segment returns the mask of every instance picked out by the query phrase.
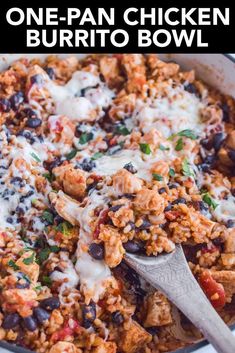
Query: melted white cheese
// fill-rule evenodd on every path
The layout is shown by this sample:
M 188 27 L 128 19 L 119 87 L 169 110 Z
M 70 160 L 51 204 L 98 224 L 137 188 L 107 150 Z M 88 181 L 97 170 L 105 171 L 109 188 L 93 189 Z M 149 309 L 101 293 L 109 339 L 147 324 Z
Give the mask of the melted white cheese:
M 152 174 L 150 170 L 152 165 L 156 162 L 162 160 L 172 160 L 175 158 L 175 154 L 173 150 L 167 151 L 162 151 L 159 149 L 155 155 L 147 155 L 143 154 L 140 150 L 129 150 L 125 149 L 110 156 L 104 156 L 98 159 L 96 166 L 93 170 L 99 175 L 106 175 L 106 176 L 115 174 L 118 170 L 122 169 L 125 165 L 131 162 L 136 169 L 137 169 L 137 173 L 135 175 L 143 179 L 148 180 L 152 180 Z
M 153 99 L 149 98 L 146 103 L 138 98 L 133 116 L 133 117 L 140 125 L 144 132 L 148 132 L 150 129 L 155 128 L 162 133 L 163 136 L 168 137 L 173 133 L 176 133 L 185 129 L 191 129 L 200 134 L 204 128 L 204 124 L 200 120 L 200 109 L 204 106 L 196 96 L 189 93 L 182 88 L 184 87 L 179 87 L 173 88 L 169 86 L 168 91 L 168 95 L 165 97 L 160 97 Z
M 77 121 L 89 120 L 92 113 L 92 120 L 94 114 L 93 110 L 98 108 L 99 112 L 97 116 L 98 117 L 102 115 L 102 108 L 106 107 L 110 104 L 114 94 L 104 83 L 100 81 L 99 77 L 89 72 L 81 71 L 76 71 L 66 85 L 60 86 L 53 82 L 47 76 L 47 81 L 45 86 L 51 95 L 55 103 L 56 113 L 60 115 L 65 115 L 72 120 Z M 87 90 L 85 97 L 80 97 L 82 88 Z M 100 86 L 97 88 L 91 88 L 97 85 Z

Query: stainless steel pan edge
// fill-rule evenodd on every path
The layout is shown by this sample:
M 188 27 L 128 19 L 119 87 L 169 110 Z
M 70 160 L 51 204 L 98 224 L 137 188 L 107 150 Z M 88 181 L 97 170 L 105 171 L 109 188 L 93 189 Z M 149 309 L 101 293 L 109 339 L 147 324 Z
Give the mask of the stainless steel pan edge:
M 231 95 L 235 98 L 235 57 L 230 54 L 159 54 L 160 59 L 168 61 L 174 61 L 181 65 L 182 68 L 186 70 L 195 69 L 198 77 L 208 84 L 218 89 L 223 93 Z M 0 55 L 0 71 L 6 68 L 14 61 L 22 57 L 32 58 L 37 57 L 43 59 L 49 54 L 25 54 L 4 54 Z M 10 352 L 21 353 L 33 353 L 27 349 L 20 347 L 14 345 L 6 342 L 0 341 L 0 353 L 6 353 Z M 208 344 L 207 340 L 176 351 L 173 353 L 189 353 L 194 352 L 198 349 Z M 83 54 L 73 54 L 82 59 L 85 55 Z M 69 54 L 57 54 L 61 57 L 65 57 Z M 235 325 L 230 328 L 235 330 Z

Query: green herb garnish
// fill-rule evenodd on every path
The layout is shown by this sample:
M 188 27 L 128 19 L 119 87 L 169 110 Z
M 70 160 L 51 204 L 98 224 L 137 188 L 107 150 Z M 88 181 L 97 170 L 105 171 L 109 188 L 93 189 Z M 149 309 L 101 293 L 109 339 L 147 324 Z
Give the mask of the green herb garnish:
M 59 231 L 64 235 L 69 235 L 70 233 L 70 229 L 71 231 L 72 226 L 69 222 L 65 221 L 61 223 L 55 228 Z
M 168 139 L 169 140 L 171 140 L 177 136 L 191 138 L 189 139 L 195 140 L 197 139 L 197 135 L 195 134 L 193 130 L 189 129 L 184 129 L 186 130 L 183 130 L 177 133 L 171 135 Z
M 171 149 L 168 147 L 163 146 L 165 145 L 160 144 L 159 147 L 160 150 L 163 151 L 168 151 Z
M 38 257 L 39 263 L 42 263 L 48 259 L 50 252 L 51 254 L 50 248 L 45 248 L 43 249 L 38 253 Z
M 169 171 L 169 175 L 170 177 L 174 177 L 175 175 L 175 170 L 172 168 L 170 168 Z
M 32 151 L 31 155 L 33 159 L 37 162 L 41 162 L 41 159 L 33 152 Z
M 139 146 L 140 146 L 140 150 L 144 153 L 148 155 L 151 154 L 151 149 L 149 145 L 150 144 L 144 143 L 140 143 Z
M 176 144 L 175 149 L 177 151 L 181 151 L 183 148 L 183 139 L 181 138 L 179 138 Z
M 54 245 L 52 246 L 50 246 L 50 251 L 56 253 L 60 251 L 60 248 L 58 246 Z
M 163 178 L 160 174 L 154 173 L 152 175 L 154 180 L 161 181 L 163 180 Z
M 190 176 L 194 177 L 194 173 L 187 159 L 184 159 L 183 163 L 182 164 L 182 172 L 184 176 L 190 177 Z
M 176 135 L 186 137 L 192 139 L 192 140 L 196 140 L 197 138 L 197 136 L 193 130 L 189 129 L 186 129 L 181 131 Z
M 66 156 L 66 159 L 69 160 L 73 159 L 76 155 L 77 153 L 77 149 L 75 149 L 71 150 Z
M 52 182 L 56 179 L 55 178 L 54 174 L 50 173 L 44 173 L 43 176 L 45 178 L 51 183 Z
M 89 132 L 90 133 L 83 132 L 85 133 L 82 133 L 81 137 L 80 135 L 79 143 L 83 145 L 84 144 L 85 144 L 91 140 L 93 139 L 93 133 Z
M 204 202 L 208 204 L 208 206 L 212 207 L 215 210 L 218 205 L 218 203 L 211 197 L 209 193 L 205 193 L 202 198 Z
M 32 255 L 24 259 L 23 258 L 23 262 L 25 265 L 29 265 L 33 263 L 35 259 L 35 253 L 32 253 Z
M 102 157 L 103 155 L 103 153 L 99 152 L 98 152 L 94 153 L 94 154 L 91 158 L 91 160 L 96 160 Z
M 54 221 L 54 217 L 52 213 L 48 210 L 44 210 L 42 215 L 41 218 L 47 222 L 51 225 L 52 225 Z
M 45 276 L 45 274 L 42 278 L 42 282 L 43 284 L 48 286 L 49 288 L 52 284 L 52 281 L 50 277 L 49 276 Z
M 17 266 L 13 260 L 9 260 L 8 263 L 8 265 L 14 269 L 14 271 L 18 271 L 20 268 L 18 265 Z
M 130 131 L 128 130 L 126 126 L 122 126 L 120 125 L 118 126 L 117 126 L 115 130 L 115 134 L 120 135 L 126 136 L 130 134 Z

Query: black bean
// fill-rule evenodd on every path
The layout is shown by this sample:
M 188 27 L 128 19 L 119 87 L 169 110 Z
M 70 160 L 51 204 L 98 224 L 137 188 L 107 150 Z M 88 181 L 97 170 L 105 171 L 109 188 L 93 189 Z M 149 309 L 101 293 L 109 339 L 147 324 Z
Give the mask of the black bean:
M 228 153 L 228 155 L 231 161 L 232 160 L 234 163 L 235 161 L 235 150 L 230 150 Z
M 164 194 L 162 193 L 166 192 L 166 189 L 167 188 L 163 187 L 159 189 L 158 192 L 160 194 Z
M 205 149 L 210 150 L 212 149 L 213 145 L 213 140 L 210 140 L 207 138 L 203 139 L 200 141 L 200 143 Z
M 153 336 L 159 333 L 159 329 L 158 328 L 153 326 L 154 327 L 150 327 L 146 328 L 146 331 L 152 335 Z
M 89 305 L 85 305 L 83 308 L 82 312 L 83 322 L 83 327 L 87 328 L 86 329 L 92 326 L 92 324 L 96 318 L 96 304 L 93 302 L 92 301 Z
M 199 201 L 199 207 L 200 211 L 208 211 L 209 207 L 205 202 L 201 201 Z
M 16 284 L 16 288 L 21 289 L 26 289 L 30 287 L 30 283 L 29 282 L 25 282 L 23 283 L 19 282 Z
M 18 313 L 9 313 L 11 314 L 6 314 L 4 317 L 3 321 L 2 326 L 4 329 L 11 329 L 15 327 L 19 324 L 20 320 L 20 317 Z
M 61 223 L 65 221 L 61 216 L 57 215 L 56 215 L 54 219 L 54 222 L 57 226 L 60 222 Z
M 35 112 L 33 109 L 29 108 L 25 108 L 23 111 L 24 114 L 28 117 L 32 118 L 36 118 L 37 116 L 36 110 Z
M 232 195 L 235 196 L 235 188 L 232 188 L 231 191 Z
M 178 187 L 178 185 L 174 184 L 169 184 L 168 188 L 169 186 L 169 189 L 173 189 Z
M 170 204 L 174 205 L 181 204 L 186 204 L 187 202 L 185 198 L 179 198 L 175 200 Z
M 95 243 L 91 243 L 89 247 L 89 253 L 94 259 L 98 260 L 102 260 L 104 257 L 104 249 L 103 244 L 99 243 L 100 244 Z
M 17 110 L 20 105 L 24 102 L 24 96 L 23 92 L 20 91 L 14 94 L 10 97 L 10 103 L 13 110 Z
M 44 82 L 43 76 L 41 74 L 37 74 L 32 76 L 31 76 L 30 80 L 31 84 L 33 84 L 42 85 Z
M 44 69 L 48 75 L 50 79 L 53 79 L 51 80 L 55 79 L 55 72 L 53 68 L 51 67 L 45 67 L 45 69 Z
M 109 211 L 111 211 L 116 212 L 117 211 L 122 207 L 124 206 L 122 205 L 116 205 L 111 207 L 110 206 Z
M 38 325 L 36 320 L 33 316 L 29 316 L 24 318 L 23 319 L 23 323 L 26 329 L 32 332 L 36 330 Z
M 9 112 L 11 108 L 11 104 L 9 100 L 5 98 L 1 98 L 0 101 L 0 111 L 3 112 Z
M 117 311 L 113 312 L 111 316 L 112 316 L 112 320 L 115 324 L 120 325 L 124 322 L 124 319 L 123 315 L 119 312 L 121 311 Z
M 136 253 L 140 252 L 143 248 L 142 244 L 139 243 L 134 241 L 129 240 L 128 242 L 124 243 L 123 244 L 124 249 L 128 252 L 131 253 Z
M 226 224 L 227 229 L 228 228 L 232 228 L 235 227 L 235 222 L 231 219 L 229 219 Z
M 96 167 L 96 163 L 93 160 L 86 158 L 78 165 L 82 168 L 80 169 L 84 169 L 82 170 L 89 172 L 94 168 Z
M 220 148 L 223 142 L 224 138 L 224 134 L 222 133 L 218 133 L 214 135 L 212 141 L 213 146 L 216 152 L 218 152 L 218 151 Z
M 126 164 L 125 164 L 123 168 L 127 170 L 128 171 L 133 174 L 137 173 L 137 169 L 135 168 L 131 162 L 130 162 Z
M 51 172 L 53 168 L 54 168 L 62 164 L 63 161 L 62 160 L 60 157 L 55 157 L 53 161 L 47 162 L 49 161 L 44 161 L 43 164 L 44 168 L 50 171 Z
M 25 199 L 33 195 L 35 193 L 33 192 L 35 191 L 32 190 L 28 191 L 26 195 L 21 196 L 19 200 L 20 202 L 24 202 Z
M 137 228 L 140 230 L 145 230 L 150 228 L 152 224 L 146 219 L 144 219 L 142 224 Z
M 13 177 L 10 181 L 11 184 L 21 187 L 23 187 L 25 184 L 24 180 L 20 177 Z
M 26 139 L 30 141 L 31 145 L 32 144 L 36 141 L 36 139 L 31 132 L 32 131 L 26 130 L 22 130 L 16 135 L 18 136 L 22 136 L 26 138 Z
M 129 222 L 128 223 L 128 224 L 131 228 L 131 230 L 135 230 L 136 228 L 135 223 L 131 221 Z
M 188 84 L 184 86 L 184 89 L 188 92 L 192 94 L 198 95 L 198 91 L 197 89 L 193 83 L 188 83 Z
M 6 222 L 12 224 L 13 222 L 13 218 L 11 217 L 7 217 L 6 221 L 8 221 Z
M 16 213 L 21 216 L 25 213 L 25 211 L 22 207 L 18 206 L 17 206 L 15 210 Z
M 222 120 L 225 122 L 229 122 L 230 120 L 230 110 L 228 105 L 226 104 L 228 103 L 224 103 L 221 105 L 222 113 L 223 113 Z
M 128 198 L 126 199 L 131 199 L 131 200 L 135 198 L 136 195 L 135 194 L 127 193 L 122 195 L 124 196 L 122 197 Z
M 55 309 L 58 309 L 60 306 L 60 302 L 58 297 L 50 297 L 46 299 L 45 299 L 40 302 L 40 306 L 47 310 L 51 311 Z
M 27 123 L 26 121 L 26 126 L 30 128 L 39 128 L 37 127 L 41 126 L 42 122 L 42 120 L 38 118 L 28 118 Z
M 172 209 L 172 205 L 171 204 L 167 204 L 169 205 L 165 207 L 164 212 L 167 212 L 171 210 Z
M 39 307 L 35 307 L 37 308 L 34 308 L 33 312 L 34 316 L 41 325 L 42 323 L 50 318 L 50 313 L 44 309 Z

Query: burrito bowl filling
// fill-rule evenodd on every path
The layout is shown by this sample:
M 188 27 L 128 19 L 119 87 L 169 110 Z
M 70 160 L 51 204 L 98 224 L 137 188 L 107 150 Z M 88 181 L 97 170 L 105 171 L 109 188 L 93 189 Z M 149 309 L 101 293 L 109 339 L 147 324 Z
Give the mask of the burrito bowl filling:
M 92 55 L 80 60 L 75 57 L 59 58 L 51 55 L 44 62 L 22 58 L 0 73 L 0 321 L 0 339 L 25 347 L 39 353 L 133 353 L 170 352 L 202 339 L 201 333 L 162 293 L 154 289 L 124 263 L 125 252 L 156 256 L 174 251 L 175 245 L 181 243 L 191 270 L 213 306 L 228 325 L 235 322 L 235 104 L 231 97 L 222 94 L 196 78 L 194 70 L 185 72 L 175 62 L 163 62 L 154 54 L 119 54 L 115 55 Z

